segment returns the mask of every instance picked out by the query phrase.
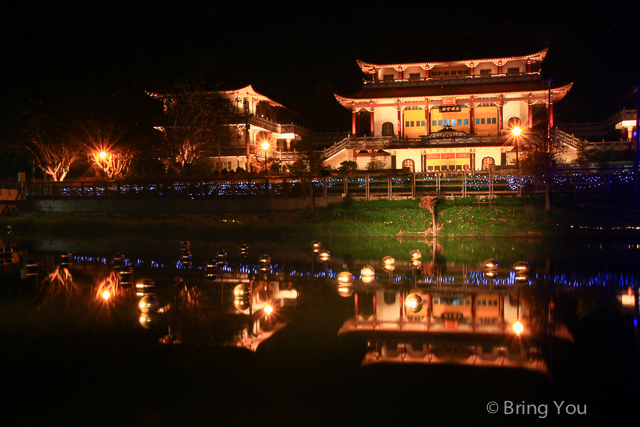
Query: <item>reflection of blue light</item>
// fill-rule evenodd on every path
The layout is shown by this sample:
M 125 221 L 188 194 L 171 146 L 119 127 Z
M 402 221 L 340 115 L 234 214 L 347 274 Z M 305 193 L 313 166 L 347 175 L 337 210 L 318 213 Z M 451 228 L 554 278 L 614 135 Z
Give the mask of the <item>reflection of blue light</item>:
M 637 326 L 638 319 L 636 318 L 634 318 L 634 327 L 638 327 Z

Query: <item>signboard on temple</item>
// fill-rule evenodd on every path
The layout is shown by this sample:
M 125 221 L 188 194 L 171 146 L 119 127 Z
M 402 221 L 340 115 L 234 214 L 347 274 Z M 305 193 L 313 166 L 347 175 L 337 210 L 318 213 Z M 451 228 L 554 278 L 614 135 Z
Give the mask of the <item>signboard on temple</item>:
M 461 106 L 459 105 L 442 105 L 438 108 L 441 113 L 452 112 L 461 112 Z

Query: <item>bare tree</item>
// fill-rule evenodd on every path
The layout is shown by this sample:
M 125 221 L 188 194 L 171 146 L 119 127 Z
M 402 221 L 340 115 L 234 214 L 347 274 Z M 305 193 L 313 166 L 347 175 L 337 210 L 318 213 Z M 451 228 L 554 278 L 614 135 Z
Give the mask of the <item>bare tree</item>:
M 38 167 L 48 176 L 54 181 L 63 181 L 69 171 L 71 166 L 79 157 L 82 150 L 82 145 L 72 142 L 69 138 L 64 135 L 53 137 L 42 131 L 34 131 L 31 135 L 28 143 L 26 147 L 32 154 Z
M 130 165 L 134 157 L 137 152 L 131 143 L 123 139 L 127 131 L 120 129 L 115 120 L 101 120 L 98 118 L 93 120 L 78 121 L 76 138 L 78 138 L 78 143 L 84 144 L 87 152 L 89 162 L 99 170 L 103 172 L 108 179 L 115 179 L 127 173 Z
M 163 101 L 165 116 L 165 126 L 155 128 L 162 132 L 162 143 L 159 154 L 160 159 L 166 167 L 178 174 L 183 174 L 189 171 L 199 160 L 212 151 L 216 144 L 221 144 L 238 135 L 233 135 L 236 130 L 230 123 L 236 123 L 237 112 L 230 100 L 217 91 L 204 90 L 201 84 L 187 82 L 175 85 L 167 90 L 167 94 L 150 94 L 154 97 Z

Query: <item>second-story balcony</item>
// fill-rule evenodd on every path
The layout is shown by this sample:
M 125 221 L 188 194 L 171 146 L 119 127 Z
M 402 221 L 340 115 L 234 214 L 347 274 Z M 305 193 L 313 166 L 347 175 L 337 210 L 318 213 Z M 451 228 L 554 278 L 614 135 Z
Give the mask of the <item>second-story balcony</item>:
M 507 73 L 486 75 L 467 75 L 445 76 L 431 77 L 409 78 L 371 81 L 366 79 L 364 82 L 364 89 L 371 88 L 382 88 L 387 87 L 392 88 L 418 86 L 445 85 L 452 85 L 475 84 L 518 81 L 535 81 L 540 80 L 540 72 Z

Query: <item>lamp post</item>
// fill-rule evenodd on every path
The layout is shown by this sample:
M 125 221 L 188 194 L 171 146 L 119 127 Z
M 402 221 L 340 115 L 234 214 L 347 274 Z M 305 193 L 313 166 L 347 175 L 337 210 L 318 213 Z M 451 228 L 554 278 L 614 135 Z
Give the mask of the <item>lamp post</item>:
M 522 130 L 519 126 L 515 126 L 511 131 L 512 135 L 515 137 L 516 155 L 516 167 L 518 171 L 519 169 L 519 147 L 518 149 L 519 141 L 519 137 L 522 131 Z
M 264 151 L 265 157 L 265 170 L 268 177 L 269 174 L 267 162 L 267 151 L 269 150 L 270 146 L 269 142 L 268 141 L 264 141 L 261 145 L 261 146 Z

